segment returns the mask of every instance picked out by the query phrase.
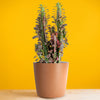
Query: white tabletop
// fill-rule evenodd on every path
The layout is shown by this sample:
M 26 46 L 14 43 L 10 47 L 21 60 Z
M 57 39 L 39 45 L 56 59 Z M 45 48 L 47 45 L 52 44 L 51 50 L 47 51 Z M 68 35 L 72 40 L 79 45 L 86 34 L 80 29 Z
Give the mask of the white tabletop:
M 96 100 L 100 100 L 100 89 L 69 89 L 71 90 L 66 90 L 66 93 L 64 97 L 59 98 L 49 99 L 48 100 Z M 36 95 L 36 91 L 34 90 L 0 90 L 0 100 L 47 100 L 43 98 L 41 98 Z

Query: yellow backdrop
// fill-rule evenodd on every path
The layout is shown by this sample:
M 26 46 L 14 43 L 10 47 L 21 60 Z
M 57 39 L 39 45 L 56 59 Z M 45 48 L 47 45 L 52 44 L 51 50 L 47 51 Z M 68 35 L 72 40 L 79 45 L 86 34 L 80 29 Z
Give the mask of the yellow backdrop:
M 35 41 L 32 40 L 32 36 L 36 33 L 33 29 L 35 25 L 35 20 L 37 16 L 37 12 L 39 4 L 42 4 L 50 10 L 49 12 L 51 13 L 57 2 L 57 0 L 0 0 L 0 89 L 35 89 L 35 85 L 33 69 L 33 61 L 34 63 L 33 57 L 35 53 L 34 48 Z M 68 40 L 69 38 L 69 43 L 70 45 L 65 49 L 64 50 L 64 55 L 62 59 L 64 61 L 68 61 L 69 63 L 69 68 L 68 81 L 67 88 L 73 89 L 88 88 L 100 88 L 100 1 L 98 0 L 62 0 L 61 2 L 66 13 L 67 19 L 67 25 L 68 23 L 67 30 L 69 35 Z

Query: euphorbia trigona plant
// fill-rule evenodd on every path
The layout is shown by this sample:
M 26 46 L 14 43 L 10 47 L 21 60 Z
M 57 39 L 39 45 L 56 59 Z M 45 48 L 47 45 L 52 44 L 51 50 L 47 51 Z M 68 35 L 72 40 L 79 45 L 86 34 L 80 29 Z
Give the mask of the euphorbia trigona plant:
M 39 14 L 36 20 L 36 24 L 37 23 L 35 28 L 33 28 L 37 31 L 36 32 L 37 35 L 33 37 L 33 39 L 36 38 L 38 38 L 38 42 L 39 43 L 35 44 L 35 50 L 39 58 L 39 62 L 42 63 L 59 63 L 61 60 L 61 58 L 63 54 L 63 48 L 67 46 L 68 44 L 66 36 L 66 33 L 65 28 L 66 24 L 63 22 L 66 20 L 66 16 L 65 18 L 64 14 L 62 14 L 62 7 L 60 3 L 57 3 L 56 5 L 57 9 L 56 18 L 53 16 L 52 16 L 54 19 L 53 23 L 55 23 L 55 25 L 54 26 L 48 25 L 47 24 L 48 17 L 47 19 L 46 15 L 45 10 L 43 6 L 41 4 L 40 7 Z M 50 39 L 48 38 L 48 34 L 50 35 Z M 46 30 L 48 29 L 49 31 Z

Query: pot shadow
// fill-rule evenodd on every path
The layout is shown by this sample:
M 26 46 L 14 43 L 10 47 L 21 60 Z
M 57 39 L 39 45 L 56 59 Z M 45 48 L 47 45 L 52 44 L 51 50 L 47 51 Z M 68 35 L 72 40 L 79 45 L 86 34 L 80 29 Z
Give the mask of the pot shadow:
M 37 97 L 37 95 L 36 91 L 32 90 L 11 90 L 8 92 L 18 97 Z

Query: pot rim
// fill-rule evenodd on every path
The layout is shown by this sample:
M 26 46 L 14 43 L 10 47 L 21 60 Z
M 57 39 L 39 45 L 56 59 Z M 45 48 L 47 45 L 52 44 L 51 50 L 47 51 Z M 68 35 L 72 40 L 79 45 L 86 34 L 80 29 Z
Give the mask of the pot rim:
M 40 63 L 43 64 L 55 64 L 66 63 L 70 63 L 68 62 L 63 61 L 59 63 Z M 39 62 L 33 62 L 34 64 Z

